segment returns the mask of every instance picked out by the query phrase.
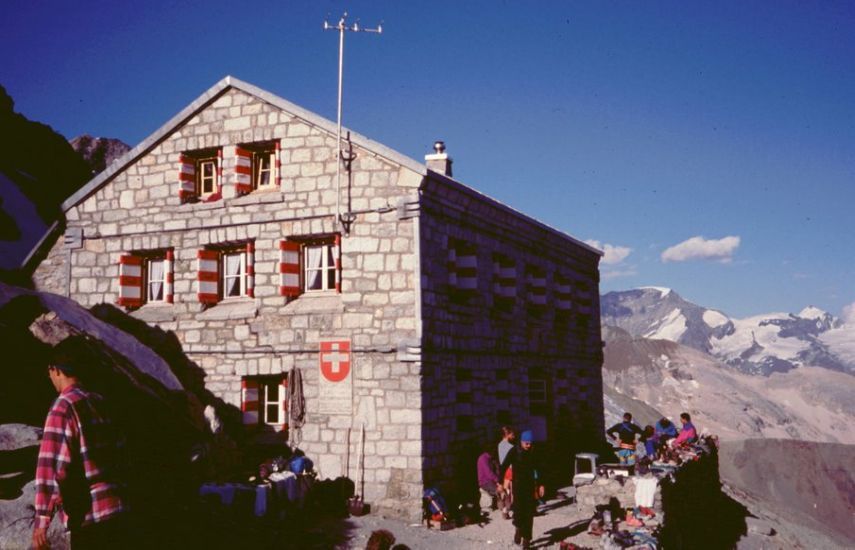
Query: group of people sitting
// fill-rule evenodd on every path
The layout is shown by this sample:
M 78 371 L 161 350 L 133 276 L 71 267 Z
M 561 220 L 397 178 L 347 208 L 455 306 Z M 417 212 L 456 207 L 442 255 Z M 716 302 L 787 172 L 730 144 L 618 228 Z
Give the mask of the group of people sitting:
M 511 426 L 503 426 L 501 439 L 496 448 L 493 444 L 486 444 L 477 460 L 477 471 L 479 488 L 490 495 L 494 500 L 504 519 L 510 519 L 513 511 L 513 523 L 515 527 L 514 543 L 526 548 L 531 544 L 533 520 L 538 500 L 543 497 L 543 486 L 540 478 L 538 461 L 533 450 L 533 433 L 528 430 L 521 432 L 518 446 L 516 432 Z
M 698 441 L 698 433 L 691 421 L 690 413 L 684 412 L 680 416 L 682 426 L 679 432 L 673 423 L 666 417 L 661 418 L 654 426 L 647 425 L 643 430 L 633 422 L 631 413 L 627 412 L 623 416 L 623 421 L 609 428 L 606 432 L 618 445 L 617 454 L 620 464 L 630 466 L 635 464 L 636 460 L 638 442 L 643 443 L 645 453 L 652 461 L 660 458 L 667 449 L 688 446 Z

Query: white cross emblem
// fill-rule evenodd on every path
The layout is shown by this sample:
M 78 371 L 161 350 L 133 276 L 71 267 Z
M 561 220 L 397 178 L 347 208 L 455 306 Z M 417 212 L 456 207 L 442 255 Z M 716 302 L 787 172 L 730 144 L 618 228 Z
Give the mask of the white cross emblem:
M 336 374 L 340 372 L 342 363 L 348 362 L 349 354 L 345 353 L 343 354 L 338 351 L 339 344 L 335 343 L 331 351 L 325 353 L 323 361 L 331 364 L 331 373 Z

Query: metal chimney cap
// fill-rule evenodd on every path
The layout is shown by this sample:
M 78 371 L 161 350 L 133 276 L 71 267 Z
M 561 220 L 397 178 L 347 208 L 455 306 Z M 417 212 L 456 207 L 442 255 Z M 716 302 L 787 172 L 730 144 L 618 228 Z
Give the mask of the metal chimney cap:
M 442 154 L 445 152 L 446 148 L 444 142 L 440 140 L 435 141 L 435 142 L 433 147 L 437 155 L 438 154 Z

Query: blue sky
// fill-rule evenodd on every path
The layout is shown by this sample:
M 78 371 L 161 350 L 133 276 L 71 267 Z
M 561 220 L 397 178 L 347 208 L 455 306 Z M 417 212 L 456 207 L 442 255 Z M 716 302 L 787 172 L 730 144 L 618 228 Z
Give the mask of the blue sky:
M 601 286 L 602 292 L 646 285 L 669 286 L 690 300 L 738 317 L 773 311 L 797 312 L 810 303 L 836 314 L 855 301 L 855 5 L 850 2 L 473 2 L 236 2 L 208 1 L 85 2 L 6 0 L 0 24 L 0 81 L 15 100 L 17 112 L 50 125 L 69 138 L 83 133 L 118 138 L 134 146 L 226 74 L 234 75 L 334 120 L 338 35 L 320 30 L 325 17 L 334 23 L 345 8 L 367 26 L 383 20 L 383 35 L 347 35 L 344 125 L 420 160 L 436 138 L 446 141 L 457 179 L 580 239 L 610 245 Z

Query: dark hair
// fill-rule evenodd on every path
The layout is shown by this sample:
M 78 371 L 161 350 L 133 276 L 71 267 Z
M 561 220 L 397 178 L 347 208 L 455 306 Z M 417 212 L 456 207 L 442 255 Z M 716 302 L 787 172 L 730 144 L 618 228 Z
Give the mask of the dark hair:
M 52 349 L 48 358 L 48 364 L 68 376 L 77 377 L 85 362 L 85 358 L 89 352 L 89 345 L 85 336 L 81 335 L 73 335 L 63 340 Z
M 653 426 L 649 425 L 646 425 L 643 431 L 643 437 L 648 438 L 652 436 L 653 436 L 655 431 Z
M 369 538 L 366 546 L 366 550 L 390 550 L 395 541 L 395 536 L 389 531 L 384 529 L 380 529 L 372 532 Z
M 688 422 L 691 422 L 691 418 L 689 414 L 690 413 L 684 412 L 680 415 L 681 418 Z
M 668 418 L 664 417 L 662 417 L 659 422 L 660 423 L 662 427 L 666 428 L 672 424 L 670 420 Z
M 632 418 L 632 414 L 629 412 L 625 412 L 623 416 L 624 419 L 627 420 L 631 420 Z
M 503 425 L 501 429 L 503 436 L 514 435 L 516 434 L 516 430 L 512 427 L 507 425 Z

